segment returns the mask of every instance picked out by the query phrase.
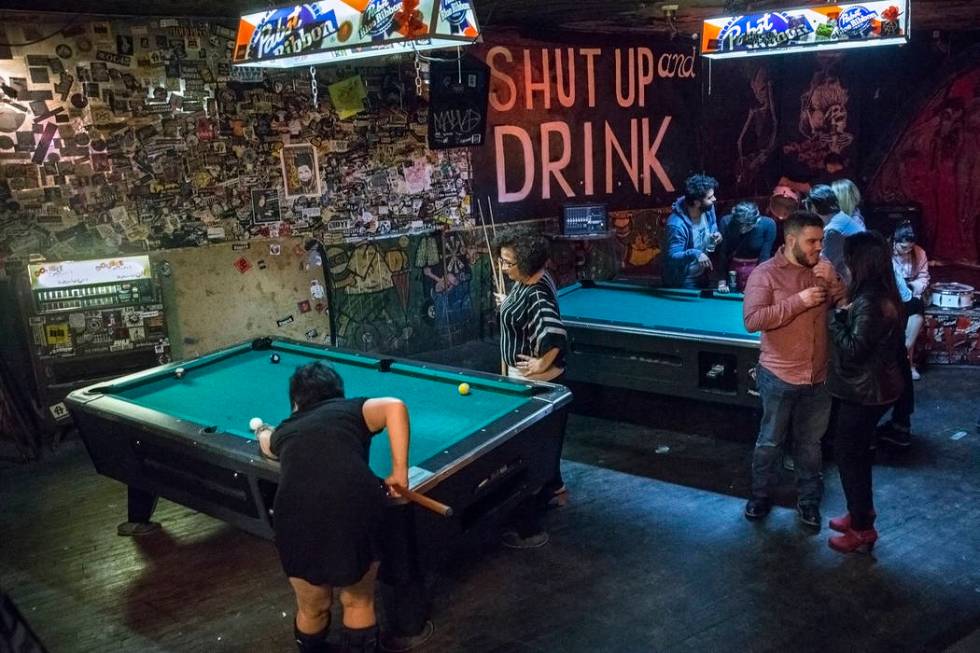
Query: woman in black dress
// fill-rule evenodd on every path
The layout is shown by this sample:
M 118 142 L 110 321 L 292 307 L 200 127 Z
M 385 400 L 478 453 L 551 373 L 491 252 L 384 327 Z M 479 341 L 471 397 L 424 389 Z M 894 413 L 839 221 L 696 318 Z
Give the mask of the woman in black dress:
M 379 563 L 381 530 L 386 498 L 385 485 L 407 487 L 407 462 L 410 433 L 408 413 L 403 401 L 393 398 L 344 398 L 343 380 L 330 366 L 318 362 L 302 366 L 291 376 L 289 394 L 294 413 L 273 430 L 265 424 L 256 431 L 263 454 L 280 460 L 280 482 L 274 503 L 274 530 L 280 559 L 295 593 L 298 607 L 295 625 L 296 642 L 301 652 L 326 652 L 333 587 L 340 587 L 340 600 L 343 607 L 344 648 L 350 651 L 376 651 L 378 638 L 374 605 L 374 587 Z M 383 482 L 367 466 L 371 438 L 386 427 L 391 444 L 393 473 Z
M 900 362 L 905 359 L 904 333 L 905 319 L 892 265 L 890 246 L 877 232 L 861 232 L 845 238 L 843 247 L 844 261 L 850 274 L 848 293 L 851 304 L 833 313 L 829 327 L 833 347 L 827 388 L 839 401 L 834 450 L 847 503 L 848 514 L 830 521 L 830 528 L 843 534 L 829 539 L 830 547 L 842 553 L 871 550 L 879 536 L 874 526 L 876 515 L 872 495 L 872 444 L 876 424 L 888 407 L 902 393 L 904 380 Z

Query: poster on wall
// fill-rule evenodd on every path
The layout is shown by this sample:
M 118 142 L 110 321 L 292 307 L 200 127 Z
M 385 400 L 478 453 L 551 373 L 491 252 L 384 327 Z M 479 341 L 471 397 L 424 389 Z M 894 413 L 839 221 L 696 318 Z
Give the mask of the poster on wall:
M 311 144 L 290 144 L 283 147 L 281 151 L 282 172 L 286 198 L 320 195 L 320 178 L 316 150 Z
M 277 223 L 281 221 L 280 203 L 277 189 L 251 189 L 251 201 L 253 213 L 253 224 L 264 224 Z
M 489 68 L 479 60 L 466 56 L 460 61 L 434 61 L 430 66 L 430 101 L 428 115 L 428 145 L 431 150 L 484 145 L 489 85 Z
M 491 46 L 481 45 L 470 50 L 490 67 L 490 83 L 486 146 L 472 150 L 475 195 L 490 198 L 497 219 L 510 220 L 558 216 L 563 204 L 600 201 L 614 210 L 669 205 L 676 197 L 685 177 L 699 169 L 699 89 L 696 45 L 689 41 L 644 42 L 633 45 L 619 37 L 597 36 L 573 45 L 520 39 L 502 34 Z

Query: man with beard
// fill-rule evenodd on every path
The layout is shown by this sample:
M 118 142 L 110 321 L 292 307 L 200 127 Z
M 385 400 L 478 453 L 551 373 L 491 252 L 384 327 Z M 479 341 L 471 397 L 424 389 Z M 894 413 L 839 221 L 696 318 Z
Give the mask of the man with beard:
M 755 520 L 764 518 L 772 508 L 771 490 L 787 434 L 792 428 L 798 485 L 798 513 L 801 524 L 819 530 L 821 520 L 819 509 L 823 488 L 821 472 L 822 459 L 820 441 L 827 429 L 832 400 L 825 386 L 828 356 L 827 311 L 844 296 L 844 287 L 832 264 L 820 256 L 823 246 L 824 222 L 818 214 L 798 210 L 784 222 L 784 243 L 773 257 L 757 266 L 748 277 L 743 307 L 744 324 L 748 331 L 762 331 L 757 380 L 763 411 L 752 463 L 752 495 L 745 508 L 746 519 Z

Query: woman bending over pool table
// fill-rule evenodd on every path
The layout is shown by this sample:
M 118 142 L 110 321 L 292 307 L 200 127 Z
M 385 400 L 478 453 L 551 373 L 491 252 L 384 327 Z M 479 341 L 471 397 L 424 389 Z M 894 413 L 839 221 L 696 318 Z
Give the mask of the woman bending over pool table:
M 374 588 L 380 557 L 380 535 L 386 499 L 386 484 L 407 487 L 407 462 L 410 433 L 409 417 L 403 401 L 393 398 L 345 398 L 342 378 L 329 366 L 318 362 L 299 367 L 290 379 L 289 394 L 294 413 L 273 430 L 265 424 L 256 430 L 262 453 L 280 461 L 280 482 L 273 506 L 275 542 L 285 572 L 296 595 L 297 613 L 295 624 L 296 641 L 300 652 L 326 652 L 333 588 L 338 587 L 343 611 L 343 633 L 344 651 L 377 651 L 378 635 L 374 605 Z M 371 438 L 387 427 L 392 453 L 392 473 L 383 483 L 367 466 Z

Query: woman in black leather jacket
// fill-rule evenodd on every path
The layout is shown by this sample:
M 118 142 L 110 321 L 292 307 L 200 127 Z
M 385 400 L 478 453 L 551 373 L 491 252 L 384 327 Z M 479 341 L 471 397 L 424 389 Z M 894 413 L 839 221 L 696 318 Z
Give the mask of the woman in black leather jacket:
M 874 528 L 875 514 L 872 497 L 872 465 L 873 453 L 870 449 L 876 424 L 892 402 L 901 394 L 905 382 L 899 362 L 904 354 L 904 314 L 893 271 L 890 248 L 884 238 L 875 232 L 863 232 L 848 237 L 844 244 L 844 260 L 850 272 L 851 280 L 848 288 L 849 306 L 832 313 L 829 326 L 832 348 L 828 385 L 831 394 L 840 401 L 836 431 L 835 452 L 848 509 L 847 515 L 831 520 L 830 528 L 843 534 L 829 539 L 831 548 L 844 553 L 872 550 L 879 534 Z

